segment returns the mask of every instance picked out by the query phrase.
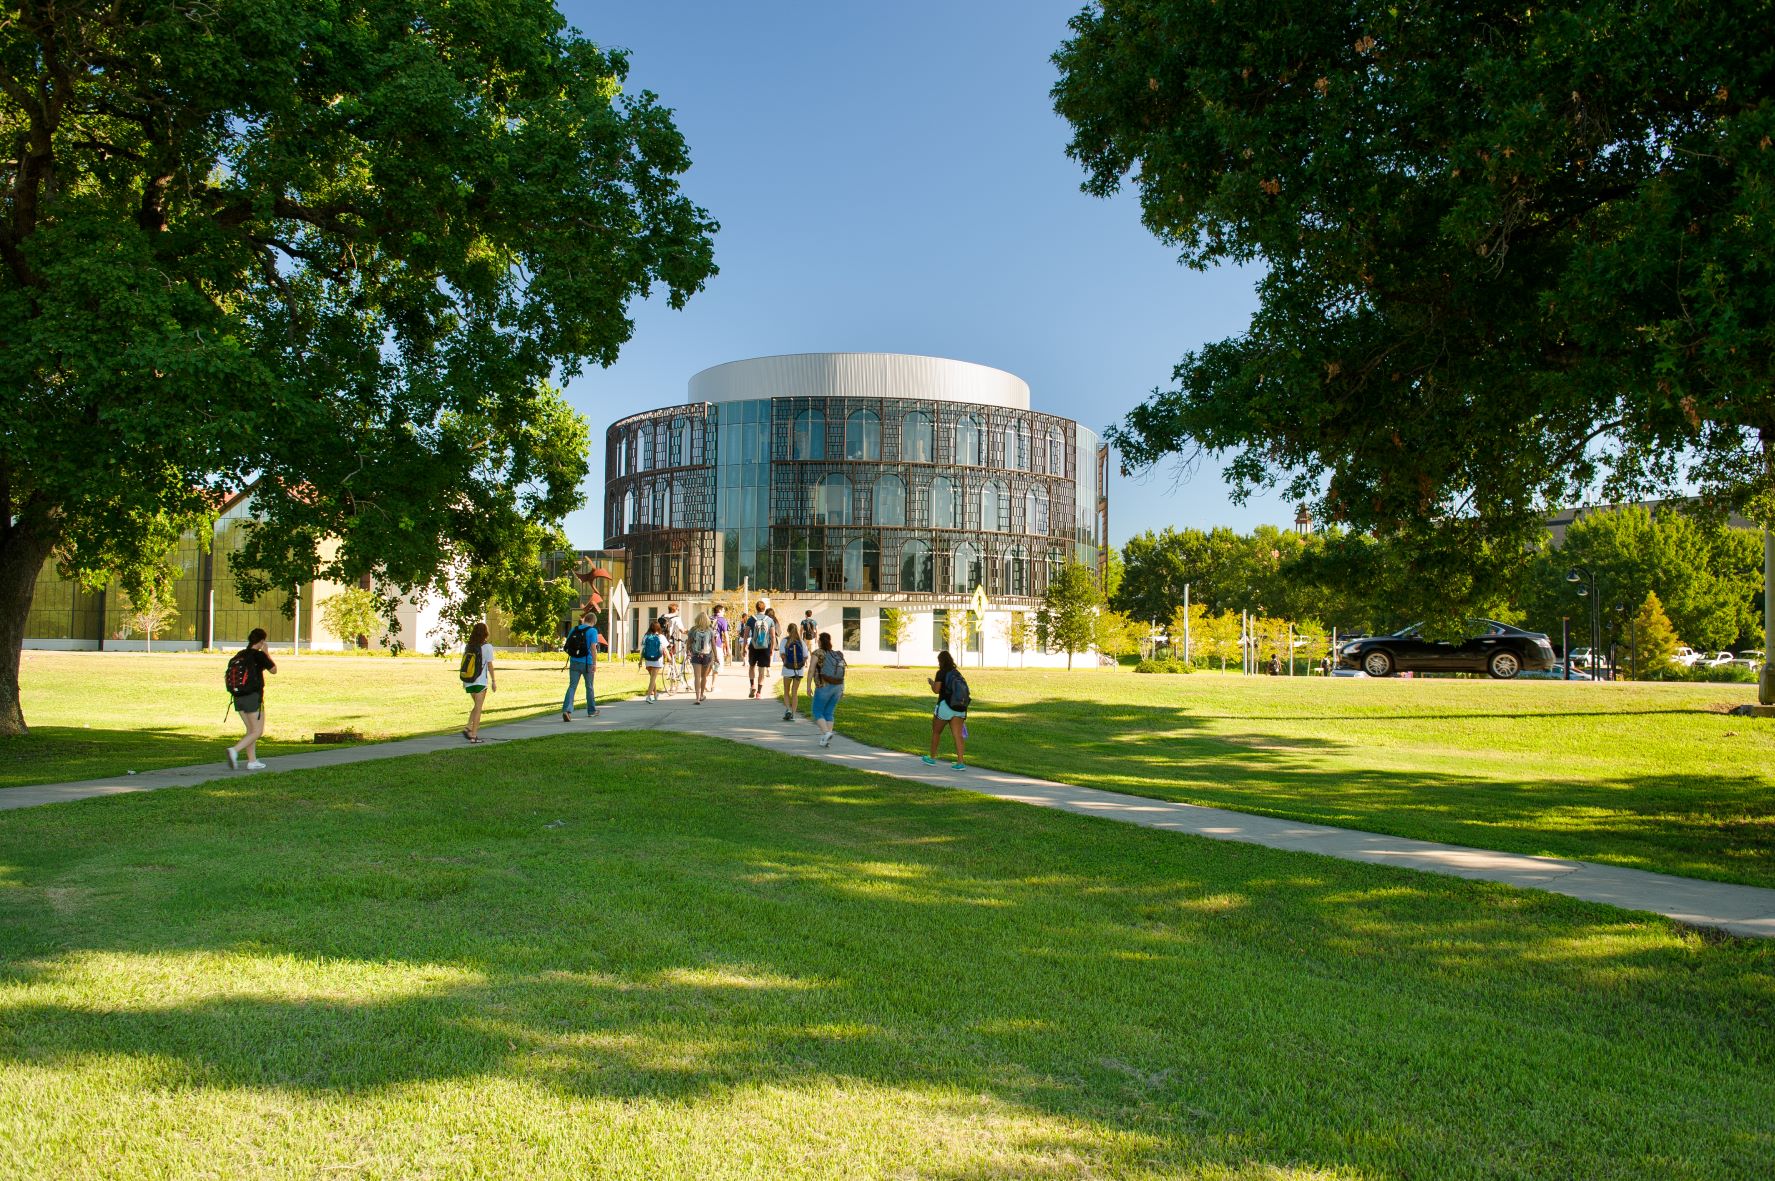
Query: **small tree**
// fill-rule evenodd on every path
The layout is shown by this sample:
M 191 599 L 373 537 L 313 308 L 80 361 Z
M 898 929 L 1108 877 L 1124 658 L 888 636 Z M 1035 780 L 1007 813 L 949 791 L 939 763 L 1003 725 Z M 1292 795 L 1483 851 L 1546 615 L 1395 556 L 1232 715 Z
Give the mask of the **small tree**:
M 1674 628 L 1655 592 L 1649 592 L 1634 618 L 1633 631 L 1636 673 L 1640 677 L 1659 677 L 1674 668 L 1673 659 L 1678 642 Z
M 970 616 L 966 608 L 952 608 L 947 617 L 947 646 L 953 657 L 960 653 L 964 657 L 967 649 L 971 623 Z M 958 656 L 957 663 L 961 664 L 966 662 Z
M 886 608 L 881 611 L 880 622 L 880 646 L 894 652 L 897 667 L 899 663 L 898 649 L 905 636 L 907 625 L 904 613 L 897 608 Z
M 324 602 L 321 611 L 323 627 L 348 647 L 366 643 L 369 637 L 378 633 L 380 623 L 377 598 L 372 591 L 360 588 L 348 588 L 340 591 Z
M 150 582 L 145 590 L 136 595 L 122 591 L 123 608 L 117 638 L 122 639 L 134 634 L 140 634 L 144 637 L 146 650 L 151 651 L 154 636 L 180 617 L 170 583 Z
M 1211 659 L 1219 659 L 1222 671 L 1227 669 L 1230 660 L 1240 658 L 1241 629 L 1239 617 L 1230 611 L 1224 611 L 1217 616 L 1206 617 L 1199 623 L 1200 635 L 1192 637 L 1203 653 Z
M 1105 655 L 1118 658 L 1139 651 L 1148 626 L 1132 619 L 1122 613 L 1105 609 L 1098 612 L 1095 617 L 1094 646 Z
M 1065 652 L 1068 657 L 1068 669 L 1072 668 L 1074 654 L 1090 649 L 1097 633 L 1097 611 L 1102 605 L 1102 596 L 1093 573 L 1077 561 L 1068 561 L 1051 579 L 1043 597 L 1043 610 L 1048 646 Z

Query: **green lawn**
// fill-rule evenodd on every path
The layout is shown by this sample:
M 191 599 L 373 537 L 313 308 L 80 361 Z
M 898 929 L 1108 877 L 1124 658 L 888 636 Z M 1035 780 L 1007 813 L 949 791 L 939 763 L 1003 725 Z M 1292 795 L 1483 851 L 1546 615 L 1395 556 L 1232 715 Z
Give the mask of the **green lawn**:
M 1209 1178 L 1753 1178 L 1775 1158 L 1775 946 L 1705 939 L 1656 920 L 1538 893 L 1177 836 L 909 784 L 702 738 L 591 733 L 0 814 L 0 1176 L 38 1178 Z
M 230 703 L 221 681 L 227 655 L 24 652 L 21 671 L 23 709 L 30 732 L 25 738 L 0 741 L 0 788 L 75 780 L 221 760 L 223 748 L 242 737 L 240 719 L 224 712 Z M 276 653 L 279 673 L 267 677 L 267 736 L 258 746 L 261 756 L 317 749 L 311 740 L 317 731 L 354 730 L 370 738 L 395 738 L 460 729 L 470 708 L 452 659 Z M 496 660 L 497 692 L 491 694 L 483 715 L 486 725 L 533 716 L 559 706 L 567 683 L 560 657 L 552 660 Z M 644 681 L 632 664 L 599 666 L 599 698 L 631 695 Z
M 1775 887 L 1775 722 L 1725 716 L 1725 707 L 1754 699 L 1752 686 L 1674 684 L 1600 685 L 1472 680 L 1396 680 L 1142 675 L 1110 670 L 1074 673 L 967 670 L 975 703 L 968 761 L 1071 783 L 1399 835 L 1528 853 L 1573 857 L 1692 876 Z M 857 669 L 848 684 L 839 727 L 860 741 L 918 751 L 928 743 L 931 696 L 922 671 Z

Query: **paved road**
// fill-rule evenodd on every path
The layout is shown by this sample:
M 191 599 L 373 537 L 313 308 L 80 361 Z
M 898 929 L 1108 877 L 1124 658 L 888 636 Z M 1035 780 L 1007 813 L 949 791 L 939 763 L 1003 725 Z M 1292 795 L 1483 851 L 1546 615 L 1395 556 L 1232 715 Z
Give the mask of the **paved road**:
M 719 678 L 715 693 L 701 706 L 681 695 L 653 704 L 631 699 L 602 706 L 598 717 L 563 723 L 558 715 L 487 728 L 483 734 L 489 745 L 572 732 L 651 728 L 707 734 L 782 752 L 939 786 L 965 789 L 1022 803 L 1199 836 L 1512 885 L 1666 916 L 1680 922 L 1741 936 L 1775 937 L 1775 889 L 1718 883 L 1585 862 L 1474 849 L 1071 786 L 1000 771 L 926 766 L 916 755 L 872 748 L 840 736 L 822 751 L 811 721 L 782 722 L 780 704 L 746 698 L 743 674 L 734 669 Z M 0 810 L 196 784 L 245 775 L 218 763 L 81 782 L 0 790 Z M 463 747 L 463 738 L 454 734 L 272 757 L 266 761 L 275 772 L 332 766 Z

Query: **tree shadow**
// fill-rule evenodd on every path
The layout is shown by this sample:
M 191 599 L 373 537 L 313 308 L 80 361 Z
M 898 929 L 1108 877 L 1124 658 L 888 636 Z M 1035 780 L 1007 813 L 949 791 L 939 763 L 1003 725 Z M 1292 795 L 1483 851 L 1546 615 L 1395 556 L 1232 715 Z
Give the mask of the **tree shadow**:
M 1006 1164 L 957 1162 L 922 1176 L 1030 1175 L 1031 1162 L 1063 1150 L 1091 1168 L 1281 1165 L 1406 1169 L 1433 1159 L 1508 1161 L 1525 1139 L 1560 1173 L 1600 1172 L 1603 1162 L 1711 1153 L 1745 1164 L 1769 1148 L 1767 1054 L 1775 1018 L 1769 948 L 1674 938 L 1663 925 L 1554 897 L 1092 822 L 677 735 L 589 735 L 257 780 L 248 791 L 195 789 L 1 817 L 0 916 L 7 936 L 0 1004 L 0 1060 L 43 1070 L 122 1053 L 143 1059 L 154 1086 L 363 1097 L 438 1080 L 511 1081 L 582 1099 L 702 1105 L 759 1088 L 890 1092 L 909 1105 L 954 1095 L 955 1126 L 907 1124 L 906 1135 L 961 1136 L 984 1109 L 1020 1146 Z M 1473 1099 L 1524 1068 L 1546 1072 L 1538 1090 L 1507 1085 L 1509 1110 Z M 1709 1121 L 1692 1121 L 1670 1094 L 1710 1094 Z M 1385 1128 L 1384 1142 L 1362 1149 L 1348 1138 L 1360 1127 Z

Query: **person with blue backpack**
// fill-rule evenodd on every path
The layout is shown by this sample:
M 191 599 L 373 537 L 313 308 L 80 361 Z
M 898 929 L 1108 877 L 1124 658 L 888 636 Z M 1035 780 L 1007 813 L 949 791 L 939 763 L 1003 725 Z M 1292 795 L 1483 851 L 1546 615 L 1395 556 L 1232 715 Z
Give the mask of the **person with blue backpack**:
M 645 699 L 648 703 L 658 703 L 658 679 L 663 669 L 666 655 L 666 634 L 661 621 L 656 619 L 649 627 L 641 643 L 640 654 L 643 667 L 648 671 L 648 684 Z
M 796 716 L 800 691 L 809 654 L 808 646 L 799 629 L 790 627 L 786 632 L 779 651 L 782 667 L 781 675 L 785 710 L 783 716 L 783 721 L 792 721 Z
M 570 722 L 580 680 L 584 680 L 586 692 L 586 717 L 596 716 L 594 681 L 597 647 L 603 642 L 594 621 L 596 614 L 588 609 L 570 630 L 564 642 L 564 649 L 568 660 L 569 682 L 562 708 L 562 722 Z
M 929 754 L 921 757 L 926 765 L 936 765 L 941 735 L 946 726 L 951 732 L 955 748 L 955 760 L 951 767 L 956 770 L 966 770 L 964 761 L 965 723 L 971 697 L 967 684 L 950 653 L 946 650 L 937 653 L 938 673 L 928 683 L 938 698 L 932 721 Z

